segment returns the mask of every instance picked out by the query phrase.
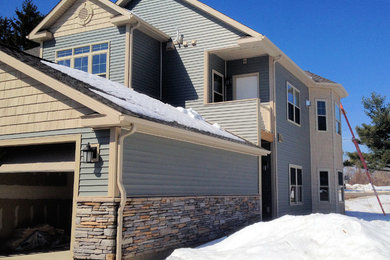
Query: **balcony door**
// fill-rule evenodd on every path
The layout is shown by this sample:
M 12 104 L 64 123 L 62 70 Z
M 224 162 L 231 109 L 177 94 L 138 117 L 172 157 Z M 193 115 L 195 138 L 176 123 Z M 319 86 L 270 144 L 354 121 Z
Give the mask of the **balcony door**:
M 258 98 L 259 96 L 259 74 L 257 73 L 253 73 L 251 74 L 245 74 L 237 75 L 233 76 L 233 99 L 236 100 L 249 99 Z

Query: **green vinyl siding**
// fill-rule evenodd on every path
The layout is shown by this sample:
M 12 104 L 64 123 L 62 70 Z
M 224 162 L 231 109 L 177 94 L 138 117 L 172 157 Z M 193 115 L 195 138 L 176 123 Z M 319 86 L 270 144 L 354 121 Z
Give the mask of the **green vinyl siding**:
M 60 37 L 44 42 L 43 47 L 43 58 L 55 62 L 56 51 L 77 46 L 103 42 L 109 42 L 109 79 L 124 84 L 125 52 L 125 48 L 126 30 L 124 26 L 121 27 L 112 27 L 69 35 Z
M 154 98 L 160 99 L 160 42 L 154 39 L 149 36 L 138 30 L 134 30 L 133 55 L 133 62 L 132 85 L 133 89 L 137 91 L 148 95 Z
M 196 109 L 203 105 L 204 69 L 204 54 L 205 50 L 234 45 L 239 38 L 246 36 L 246 34 L 237 30 L 225 23 L 198 9 L 184 1 L 170 0 L 134 0 L 126 7 L 133 11 L 140 17 L 158 29 L 172 37 L 172 39 L 176 39 L 176 28 L 184 35 L 184 40 L 190 42 L 188 47 L 181 46 L 172 51 L 164 51 L 163 64 L 164 85 L 163 90 L 163 100 L 176 106 L 188 106 Z M 191 44 L 192 39 L 197 41 L 196 47 Z
M 276 79 L 276 109 L 277 131 L 283 138 L 283 142 L 279 142 L 277 146 L 277 152 L 278 160 L 277 164 L 278 170 L 278 204 L 279 216 L 287 214 L 307 214 L 311 213 L 312 209 L 311 182 L 311 168 L 310 137 L 309 108 L 305 104 L 305 100 L 309 100 L 309 92 L 307 87 L 280 64 L 276 63 L 275 69 Z M 302 204 L 290 206 L 289 199 L 289 164 L 297 165 L 302 167 L 303 189 L 303 199 Z M 287 81 L 300 91 L 300 111 L 301 125 L 298 126 L 287 120 Z
M 99 144 L 100 148 L 100 155 L 101 159 L 99 163 L 94 164 L 88 163 L 80 163 L 79 190 L 79 196 L 107 196 L 108 188 L 108 175 L 109 153 L 110 130 L 95 130 L 88 128 L 82 128 L 80 129 L 73 129 L 50 131 L 8 135 L 0 135 L 0 140 L 4 140 L 39 137 L 49 137 L 76 134 L 81 134 L 81 149 L 89 143 L 92 144 Z M 81 162 L 82 160 L 82 153 L 81 155 Z
M 254 195 L 258 194 L 258 158 L 256 157 L 189 143 L 137 133 L 126 138 L 124 143 L 123 174 L 123 180 L 127 193 L 128 197 L 147 196 L 189 196 L 212 195 Z

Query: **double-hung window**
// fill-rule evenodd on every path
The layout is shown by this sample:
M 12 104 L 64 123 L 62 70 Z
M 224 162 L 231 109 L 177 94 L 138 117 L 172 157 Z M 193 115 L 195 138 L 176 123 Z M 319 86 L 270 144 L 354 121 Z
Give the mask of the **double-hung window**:
M 224 76 L 220 73 L 214 70 L 212 70 L 212 102 L 223 102 L 225 99 L 225 93 L 224 80 Z
M 329 172 L 327 171 L 320 170 L 319 173 L 319 191 L 320 201 L 329 201 Z
M 326 105 L 326 101 L 322 100 L 317 100 L 316 105 L 317 103 L 317 130 L 320 131 L 327 131 L 327 116 Z
M 300 204 L 302 203 L 302 167 L 300 166 L 293 165 L 289 165 L 290 188 L 290 203 L 291 205 Z
M 287 82 L 287 111 L 288 117 L 287 115 L 288 120 L 296 124 L 300 125 L 301 121 L 300 100 L 300 93 L 294 86 Z
M 339 171 L 338 174 L 338 186 L 339 202 L 344 202 L 344 176 L 342 171 Z
M 335 107 L 335 130 L 337 134 L 341 135 L 341 112 L 340 107 L 336 102 Z
M 56 52 L 56 61 L 58 64 L 73 68 L 80 70 L 103 77 L 108 78 L 109 65 L 108 61 L 109 45 L 106 41 L 105 43 L 101 43 L 88 45 L 61 50 Z

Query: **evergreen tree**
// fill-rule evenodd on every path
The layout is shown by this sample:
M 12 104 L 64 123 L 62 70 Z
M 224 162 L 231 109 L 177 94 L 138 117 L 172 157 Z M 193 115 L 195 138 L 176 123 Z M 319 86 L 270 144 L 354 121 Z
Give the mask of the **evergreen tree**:
M 16 17 L 11 19 L 6 17 L 4 18 L 0 18 L 0 34 L 1 32 L 0 41 L 5 44 L 16 47 L 22 50 L 26 50 L 38 46 L 38 44 L 27 39 L 26 37 L 42 20 L 44 16 L 37 10 L 37 6 L 33 4 L 32 0 L 24 0 L 20 11 L 18 7 L 15 11 Z
M 0 42 L 6 45 L 13 46 L 15 46 L 14 39 L 14 34 L 12 24 L 12 20 L 6 17 L 0 17 Z
M 389 166 L 390 164 L 390 103 L 386 103 L 386 97 L 373 93 L 372 93 L 370 98 L 363 98 L 362 104 L 363 103 L 366 115 L 371 119 L 371 123 L 356 127 L 356 130 L 359 136 L 359 143 L 366 145 L 369 149 L 371 153 L 365 154 L 365 158 L 368 163 L 370 169 L 374 169 L 379 170 Z M 347 153 L 349 157 L 349 163 L 357 166 L 361 166 L 357 153 Z M 348 165 L 348 162 L 344 163 Z

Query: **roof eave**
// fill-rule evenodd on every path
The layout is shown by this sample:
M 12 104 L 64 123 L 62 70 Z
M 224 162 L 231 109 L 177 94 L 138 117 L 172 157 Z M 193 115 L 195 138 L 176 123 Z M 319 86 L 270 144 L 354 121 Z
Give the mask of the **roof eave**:
M 344 98 L 348 96 L 349 95 L 345 88 L 340 84 L 338 83 L 328 83 L 322 82 L 324 83 L 316 83 L 317 87 L 327 87 L 332 89 L 341 97 L 339 98 Z
M 125 115 L 121 119 L 121 125 L 124 126 L 131 124 L 135 124 L 137 131 L 143 133 L 162 137 L 172 139 L 188 142 L 200 145 L 207 146 L 214 148 L 222 149 L 245 154 L 256 156 L 264 156 L 270 154 L 270 152 L 262 148 L 257 146 L 226 139 L 200 133 L 161 123 L 150 121 L 146 119 Z

